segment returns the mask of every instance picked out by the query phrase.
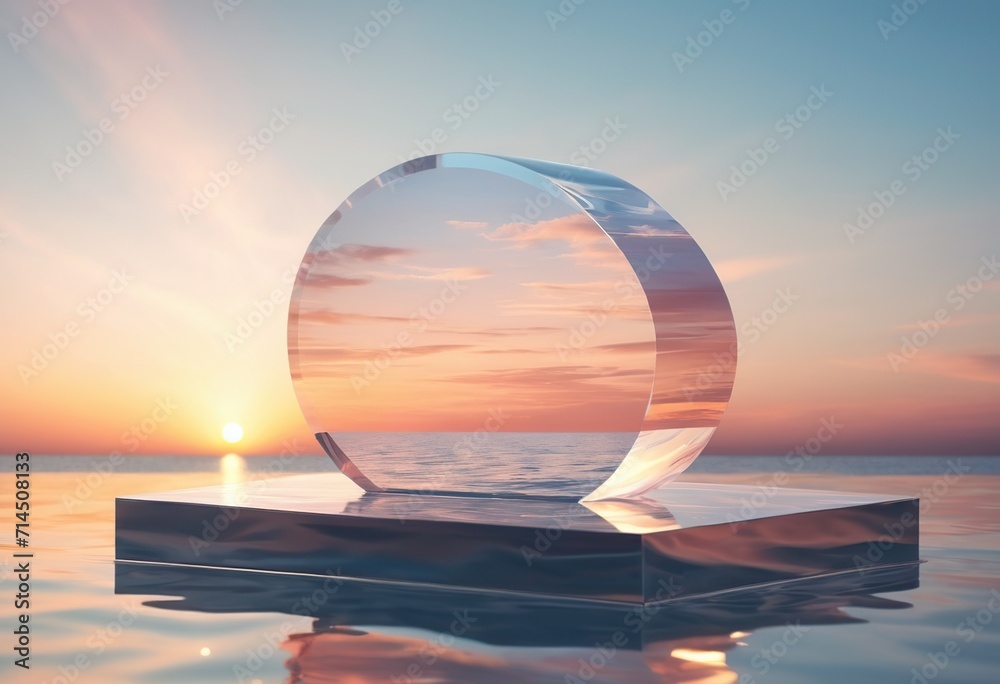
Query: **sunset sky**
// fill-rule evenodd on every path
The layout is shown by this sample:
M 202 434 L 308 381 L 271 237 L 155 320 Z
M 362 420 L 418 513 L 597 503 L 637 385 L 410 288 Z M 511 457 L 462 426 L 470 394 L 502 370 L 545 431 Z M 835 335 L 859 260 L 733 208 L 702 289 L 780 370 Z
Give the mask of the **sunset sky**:
M 1000 199 L 996 184 L 1000 5 L 992 2 L 927 3 L 896 27 L 891 2 L 586 2 L 564 16 L 555 0 L 484 3 L 403 0 L 395 15 L 385 2 L 267 4 L 263 3 L 71 2 L 41 20 L 37 1 L 13 0 L 0 7 L 5 44 L 0 71 L 6 97 L 0 139 L 0 300 L 5 328 L 0 340 L 0 446 L 3 452 L 221 454 L 234 450 L 220 436 L 224 423 L 243 425 L 240 454 L 273 454 L 296 444 L 320 454 L 293 393 L 286 350 L 287 306 L 297 268 L 319 227 L 345 198 L 369 179 L 408 158 L 428 153 L 474 151 L 596 166 L 627 180 L 651 195 L 689 231 L 715 265 L 728 294 L 743 347 L 733 397 L 708 453 L 786 453 L 815 436 L 824 419 L 840 425 L 824 454 L 1000 454 Z M 429 267 L 398 252 L 385 261 L 383 275 Z
M 531 185 L 492 172 L 448 168 L 421 172 L 361 200 L 310 247 L 311 266 L 298 312 L 299 373 L 303 391 L 316 416 L 315 431 L 362 430 L 405 431 L 474 431 L 481 428 L 490 409 L 504 409 L 506 431 L 640 431 L 653 382 L 654 329 L 641 287 L 623 254 L 586 214 L 563 199 L 550 202 L 533 221 L 511 222 L 511 217 L 540 192 Z M 605 318 L 584 341 L 572 337 L 588 316 L 599 314 Z M 605 314 L 601 305 L 609 299 L 615 305 Z

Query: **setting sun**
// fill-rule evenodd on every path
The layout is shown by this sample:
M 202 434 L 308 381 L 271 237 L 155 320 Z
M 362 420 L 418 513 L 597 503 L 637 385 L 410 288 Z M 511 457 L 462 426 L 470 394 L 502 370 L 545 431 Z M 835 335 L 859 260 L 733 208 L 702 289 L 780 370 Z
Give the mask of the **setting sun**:
M 224 440 L 230 443 L 235 443 L 240 441 L 243 436 L 243 429 L 238 423 L 229 423 L 222 427 L 222 435 Z

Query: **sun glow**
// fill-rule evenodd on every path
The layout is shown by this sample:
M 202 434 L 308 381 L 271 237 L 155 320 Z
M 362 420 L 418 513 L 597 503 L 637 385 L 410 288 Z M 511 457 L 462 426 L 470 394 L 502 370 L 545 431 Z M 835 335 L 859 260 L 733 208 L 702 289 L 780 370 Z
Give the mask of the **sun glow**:
M 243 437 L 243 429 L 238 423 L 229 423 L 222 427 L 222 434 L 223 438 L 226 442 L 233 443 L 239 442 Z

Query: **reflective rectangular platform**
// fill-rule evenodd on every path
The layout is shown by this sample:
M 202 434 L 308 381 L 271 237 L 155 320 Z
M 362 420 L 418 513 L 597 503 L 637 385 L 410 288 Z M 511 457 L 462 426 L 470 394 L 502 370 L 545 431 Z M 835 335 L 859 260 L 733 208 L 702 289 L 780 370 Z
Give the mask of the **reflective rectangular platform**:
M 635 501 L 578 502 L 553 500 L 364 493 L 339 473 L 284 477 L 269 480 L 117 498 L 116 503 L 116 559 L 123 561 L 287 573 L 442 586 L 454 589 L 501 591 L 637 604 L 658 602 L 777 582 L 918 562 L 919 501 L 913 498 L 731 485 L 672 483 Z

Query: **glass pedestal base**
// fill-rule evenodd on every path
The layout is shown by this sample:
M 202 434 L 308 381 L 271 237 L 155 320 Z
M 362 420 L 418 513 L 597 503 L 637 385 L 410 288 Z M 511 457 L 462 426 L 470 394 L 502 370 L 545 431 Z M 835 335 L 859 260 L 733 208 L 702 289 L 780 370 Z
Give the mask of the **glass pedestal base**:
M 481 591 L 494 591 L 635 604 L 657 603 L 757 585 L 918 562 L 918 499 L 899 497 L 730 485 L 671 483 L 639 500 L 581 503 L 570 501 L 361 492 L 341 474 L 294 476 L 116 499 L 116 559 L 123 561 L 340 577 Z

